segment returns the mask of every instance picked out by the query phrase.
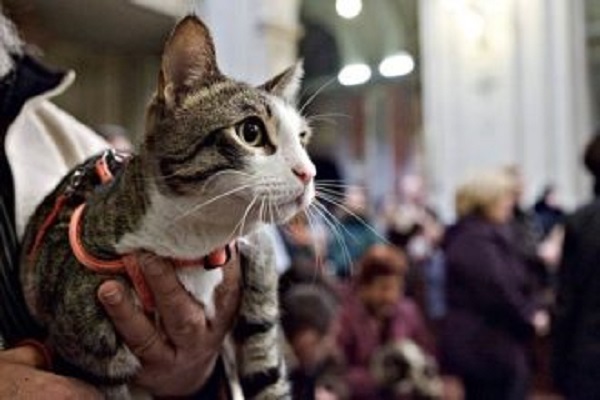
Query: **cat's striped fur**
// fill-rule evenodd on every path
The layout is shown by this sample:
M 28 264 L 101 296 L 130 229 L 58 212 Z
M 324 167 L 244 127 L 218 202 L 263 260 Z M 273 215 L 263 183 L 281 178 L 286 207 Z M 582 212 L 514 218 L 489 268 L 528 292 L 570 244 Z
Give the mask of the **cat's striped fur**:
M 218 71 L 212 39 L 206 27 L 194 16 L 179 22 L 166 45 L 156 94 L 149 105 L 145 138 L 140 150 L 118 174 L 113 182 L 100 188 L 90 179 L 84 182 L 47 232 L 44 241 L 32 259 L 29 254 L 35 235 L 57 200 L 72 180 L 73 172 L 42 203 L 31 220 L 23 242 L 24 253 L 21 276 L 28 305 L 32 313 L 48 332 L 51 345 L 77 375 L 105 388 L 108 395 L 116 398 L 129 396 L 125 385 L 139 369 L 139 361 L 120 340 L 95 298 L 95 291 L 106 277 L 94 273 L 81 266 L 71 253 L 67 236 L 68 222 L 76 204 L 86 201 L 82 225 L 82 242 L 87 251 L 98 258 L 110 259 L 141 249 L 163 256 L 184 259 L 197 259 L 238 236 L 244 280 L 240 314 L 232 336 L 237 345 L 239 379 L 246 397 L 252 399 L 290 399 L 278 334 L 277 278 L 270 241 L 260 229 L 265 222 L 282 223 L 307 206 L 314 196 L 314 167 L 303 148 L 310 128 L 296 110 L 291 100 L 297 91 L 302 70 L 298 64 L 258 88 L 229 79 Z M 212 305 L 212 293 L 222 278 L 222 270 L 182 269 L 178 273 L 181 283 L 197 299 L 204 304 L 209 318 L 220 318 Z

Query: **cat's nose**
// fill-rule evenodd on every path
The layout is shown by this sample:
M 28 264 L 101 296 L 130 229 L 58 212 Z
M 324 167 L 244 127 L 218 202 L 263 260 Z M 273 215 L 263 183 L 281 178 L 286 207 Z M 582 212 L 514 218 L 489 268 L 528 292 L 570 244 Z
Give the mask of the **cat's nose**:
M 307 184 L 314 178 L 315 174 L 315 172 L 305 168 L 292 168 L 293 173 L 299 178 L 302 183 Z

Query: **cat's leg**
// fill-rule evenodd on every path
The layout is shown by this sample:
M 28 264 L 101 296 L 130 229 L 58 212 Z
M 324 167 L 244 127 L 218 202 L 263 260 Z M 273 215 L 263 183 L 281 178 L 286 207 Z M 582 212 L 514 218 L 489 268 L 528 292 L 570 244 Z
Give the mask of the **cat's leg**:
M 131 393 L 128 386 L 124 384 L 116 386 L 106 386 L 100 387 L 100 389 L 106 399 L 111 400 L 137 400 Z
M 112 323 L 96 299 L 96 291 L 102 279 L 87 272 L 77 278 L 73 277 L 65 286 L 65 294 L 56 304 L 54 319 L 48 325 L 50 340 L 56 351 L 67 363 L 75 367 L 74 374 L 102 388 L 109 398 L 120 399 L 129 399 L 128 390 L 125 384 L 132 380 L 140 367 L 140 362 L 118 336 Z
M 279 312 L 277 286 L 278 278 L 275 268 L 274 252 L 268 235 L 259 232 L 240 240 L 240 246 L 243 280 L 244 284 L 240 314 L 233 336 L 238 348 L 239 357 L 238 367 L 242 389 L 246 398 L 260 400 L 291 399 L 289 384 L 287 378 L 285 362 L 281 348 L 281 341 L 278 322 Z

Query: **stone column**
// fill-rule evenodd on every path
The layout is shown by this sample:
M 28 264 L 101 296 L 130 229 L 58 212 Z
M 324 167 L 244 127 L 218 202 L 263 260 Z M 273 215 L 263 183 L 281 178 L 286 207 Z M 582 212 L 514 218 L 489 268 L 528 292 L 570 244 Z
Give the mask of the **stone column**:
M 559 195 L 571 207 L 586 197 L 584 174 L 578 165 L 581 148 L 590 132 L 589 104 L 586 89 L 584 0 L 419 0 L 420 16 L 425 150 L 428 172 L 436 204 L 446 218 L 453 216 L 453 195 L 457 184 L 469 171 L 511 163 L 521 165 L 527 184 L 527 200 L 531 201 L 544 184 L 552 182 L 558 185 Z

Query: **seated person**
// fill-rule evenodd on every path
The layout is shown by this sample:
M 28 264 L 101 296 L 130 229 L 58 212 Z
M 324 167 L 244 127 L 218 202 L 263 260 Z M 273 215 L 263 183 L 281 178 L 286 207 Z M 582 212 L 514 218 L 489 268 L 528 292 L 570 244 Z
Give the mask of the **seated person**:
M 336 301 L 330 293 L 318 285 L 302 284 L 295 286 L 288 290 L 282 299 L 282 324 L 285 335 L 290 346 L 295 364 L 291 369 L 290 374 L 294 399 L 313 400 L 340 400 L 345 398 L 345 389 L 341 380 L 338 357 L 336 353 L 335 336 L 337 325 L 335 320 L 337 308 Z
M 349 291 L 343 302 L 340 317 L 340 329 L 336 340 L 345 358 L 347 370 L 345 376 L 346 383 L 351 389 L 351 399 L 362 400 L 391 399 L 386 387 L 378 383 L 371 368 L 372 357 L 395 342 L 407 339 L 415 343 L 422 349 L 431 352 L 431 341 L 422 316 L 414 302 L 403 296 L 404 279 L 407 271 L 407 262 L 405 256 L 396 248 L 386 245 L 373 245 L 366 253 L 358 264 L 359 271 L 352 281 L 353 286 Z

